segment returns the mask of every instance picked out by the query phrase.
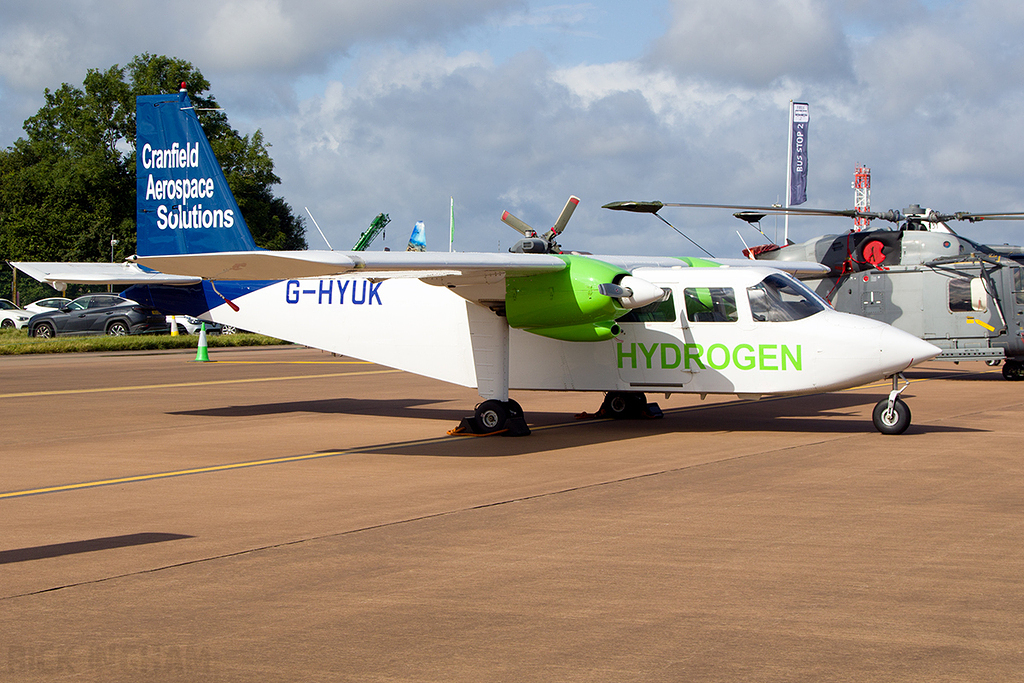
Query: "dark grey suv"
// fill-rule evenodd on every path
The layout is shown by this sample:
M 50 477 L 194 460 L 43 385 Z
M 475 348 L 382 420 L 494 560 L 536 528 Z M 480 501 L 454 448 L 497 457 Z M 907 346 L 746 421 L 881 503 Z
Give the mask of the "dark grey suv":
M 113 294 L 92 294 L 79 297 L 60 309 L 34 315 L 27 324 L 30 336 L 47 338 L 59 335 L 75 335 L 106 334 L 116 336 L 154 332 L 167 332 L 169 328 L 164 315 L 155 309 L 142 306 L 136 302 Z

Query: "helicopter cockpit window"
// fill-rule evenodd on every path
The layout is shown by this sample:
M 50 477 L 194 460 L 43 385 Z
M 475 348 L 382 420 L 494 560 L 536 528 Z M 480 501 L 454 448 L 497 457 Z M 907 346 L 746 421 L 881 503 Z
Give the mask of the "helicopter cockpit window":
M 639 308 L 630 310 L 616 321 L 620 323 L 676 322 L 676 310 L 674 300 L 671 292 L 667 299 L 649 304 Z
M 733 288 L 711 287 L 684 288 L 684 300 L 688 322 L 738 322 L 735 294 Z
M 809 317 L 825 309 L 825 304 L 818 296 L 795 280 L 779 275 L 768 276 L 758 284 L 747 289 L 752 314 L 754 321 L 782 322 L 798 320 Z
M 1014 288 L 1016 303 L 1024 306 L 1024 268 L 1014 268 Z

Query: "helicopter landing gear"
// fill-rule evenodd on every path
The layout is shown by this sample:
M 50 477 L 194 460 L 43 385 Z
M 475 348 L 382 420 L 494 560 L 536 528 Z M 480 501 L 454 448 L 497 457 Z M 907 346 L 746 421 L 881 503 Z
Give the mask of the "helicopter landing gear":
M 1012 381 L 1019 381 L 1024 380 L 1024 362 L 1007 359 L 1002 366 L 1002 373 L 1005 379 Z
M 904 376 L 895 374 L 892 378 L 893 386 L 888 398 L 881 401 L 874 408 L 872 417 L 875 428 L 882 434 L 896 435 L 904 433 L 911 424 L 911 413 L 909 407 L 899 396 L 909 385 L 908 381 L 902 388 L 898 388 L 899 379 Z

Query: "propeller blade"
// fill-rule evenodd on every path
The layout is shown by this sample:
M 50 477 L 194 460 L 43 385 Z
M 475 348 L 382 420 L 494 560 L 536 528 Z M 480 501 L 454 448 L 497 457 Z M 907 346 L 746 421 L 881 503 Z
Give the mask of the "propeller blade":
M 632 290 L 613 283 L 601 283 L 598 288 L 599 293 L 604 296 L 615 298 L 627 297 L 632 296 Z
M 579 202 L 579 198 L 573 195 L 568 200 L 560 214 L 555 224 L 551 229 L 551 233 L 555 236 L 560 235 L 564 229 Z
M 536 231 L 530 226 L 507 211 L 504 211 L 501 217 L 502 222 L 503 222 L 521 233 L 525 236 L 530 237 L 536 236 Z

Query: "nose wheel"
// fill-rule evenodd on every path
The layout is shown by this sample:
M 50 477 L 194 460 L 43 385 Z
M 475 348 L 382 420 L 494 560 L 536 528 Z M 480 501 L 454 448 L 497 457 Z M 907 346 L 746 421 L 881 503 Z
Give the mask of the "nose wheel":
M 901 374 L 892 376 L 893 387 L 888 398 L 881 401 L 874 408 L 872 417 L 874 426 L 880 433 L 894 435 L 904 433 L 911 424 L 911 411 L 905 402 L 900 398 L 900 394 L 909 386 L 909 382 Z M 898 387 L 900 378 L 903 378 L 905 383 L 902 387 Z

